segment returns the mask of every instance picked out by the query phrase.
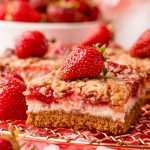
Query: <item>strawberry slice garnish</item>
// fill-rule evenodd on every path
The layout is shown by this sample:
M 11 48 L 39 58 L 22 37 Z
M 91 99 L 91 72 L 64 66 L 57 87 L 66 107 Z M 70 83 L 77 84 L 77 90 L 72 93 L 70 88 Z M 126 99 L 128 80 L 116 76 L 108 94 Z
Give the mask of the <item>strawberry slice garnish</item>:
M 105 46 L 99 47 L 97 43 L 94 47 L 86 46 L 81 46 L 74 48 L 66 59 L 63 63 L 60 69 L 60 78 L 66 80 L 72 80 L 86 78 L 97 78 L 103 70 L 104 74 L 106 74 L 106 70 L 104 66 L 104 61 L 106 61 L 105 52 Z
M 137 40 L 133 45 L 130 50 L 129 53 L 132 57 L 136 57 L 143 58 L 150 57 L 150 29 L 149 29 L 145 31 Z

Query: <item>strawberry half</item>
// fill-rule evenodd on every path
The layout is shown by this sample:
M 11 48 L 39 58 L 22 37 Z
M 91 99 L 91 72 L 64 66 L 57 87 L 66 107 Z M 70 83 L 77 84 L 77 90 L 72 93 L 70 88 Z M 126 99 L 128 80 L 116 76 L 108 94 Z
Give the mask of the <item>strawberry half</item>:
M 100 24 L 98 25 L 91 30 L 90 29 L 90 33 L 86 36 L 85 37 L 81 42 L 80 44 L 82 45 L 86 45 L 91 46 L 96 43 L 100 43 L 102 45 L 106 44 L 107 46 L 109 42 L 112 38 L 111 34 L 107 27 L 105 26 L 107 25 Z
M 150 29 L 149 29 L 145 31 L 137 40 L 133 45 L 130 50 L 129 53 L 132 57 L 136 57 L 143 58 L 150 57 Z
M 100 74 L 102 71 L 102 70 L 106 71 L 105 67 L 104 66 L 104 62 L 106 59 L 104 55 L 105 46 L 99 48 L 97 44 L 95 47 L 85 46 L 81 46 L 74 48 L 66 59 L 63 63 L 60 69 L 60 78 L 64 80 L 72 80 L 86 78 L 97 78 Z

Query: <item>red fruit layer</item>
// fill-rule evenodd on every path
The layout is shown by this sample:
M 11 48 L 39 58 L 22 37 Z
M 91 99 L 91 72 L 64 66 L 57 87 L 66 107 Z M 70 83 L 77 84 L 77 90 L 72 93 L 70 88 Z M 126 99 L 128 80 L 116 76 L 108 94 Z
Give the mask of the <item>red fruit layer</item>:
M 37 87 L 29 89 L 29 93 L 31 93 L 27 95 L 26 98 L 29 101 L 39 101 L 46 104 L 50 105 L 52 103 L 58 103 L 64 100 L 67 101 L 71 101 L 72 97 L 74 97 L 74 99 L 77 95 L 77 101 L 81 101 L 86 105 L 100 106 L 105 105 L 109 105 L 111 108 L 112 106 L 110 102 L 110 99 L 104 98 L 98 99 L 94 99 L 96 100 L 92 101 L 89 99 L 95 96 L 92 94 L 86 97 L 82 97 L 82 95 L 80 94 L 76 94 L 72 89 L 64 91 L 62 92 L 64 93 L 63 97 L 57 98 L 55 98 L 53 94 L 54 90 L 51 88 L 47 89 L 47 90 L 46 94 L 42 94 L 40 91 L 40 89 L 44 87 L 40 86 L 38 87 Z M 143 88 L 143 83 L 139 81 L 135 81 L 133 82 L 128 82 L 127 84 L 131 86 L 131 92 L 129 97 L 134 98 L 138 97 L 138 94 L 142 94 Z M 128 99 L 126 99 L 125 101 L 126 103 Z

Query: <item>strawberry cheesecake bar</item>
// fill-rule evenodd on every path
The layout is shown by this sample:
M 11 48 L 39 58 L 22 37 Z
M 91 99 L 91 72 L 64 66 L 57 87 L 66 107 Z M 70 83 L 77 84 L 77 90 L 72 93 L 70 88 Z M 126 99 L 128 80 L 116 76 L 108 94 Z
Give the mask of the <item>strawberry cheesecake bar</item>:
M 126 52 L 122 49 L 107 49 L 107 54 L 110 60 L 115 62 L 119 64 L 126 65 L 130 65 L 134 68 L 140 67 L 138 68 L 142 71 L 140 72 L 145 72 L 147 75 L 146 89 L 146 93 L 145 98 L 146 100 L 150 100 L 150 58 L 144 58 L 140 59 L 142 58 L 131 57 L 129 54 L 129 53 Z
M 130 66 L 119 65 L 112 62 L 108 62 L 107 65 L 108 72 L 105 77 L 101 76 L 98 78 L 88 79 L 90 78 L 79 79 L 72 81 L 66 81 L 59 78 L 59 71 L 53 71 L 49 74 L 29 83 L 27 90 L 25 93 L 27 101 L 28 108 L 27 113 L 28 117 L 27 119 L 27 123 L 38 127 L 64 127 L 76 129 L 87 129 L 94 130 L 103 131 L 115 134 L 118 134 L 127 132 L 131 125 L 136 120 L 140 113 L 140 107 L 143 102 L 142 98 L 145 94 L 146 75 L 144 72 L 139 73 L 138 69 L 134 69 Z
M 107 54 L 110 59 L 111 60 L 120 64 L 131 65 L 133 68 L 140 67 L 140 70 L 145 72 L 147 75 L 147 80 L 146 85 L 147 83 L 146 90 L 145 101 L 150 100 L 150 29 L 147 29 L 146 31 L 142 33 L 129 50 L 125 52 L 124 50 L 119 48 L 115 48 L 107 49 Z
M 32 57 L 24 59 L 18 59 L 16 56 L 12 55 L 13 56 L 2 58 L 1 57 L 0 64 L 2 66 L 4 66 L 5 70 L 10 70 L 18 73 L 23 77 L 26 82 L 30 82 L 29 81 L 38 77 L 40 77 L 49 73 L 53 70 L 57 70 L 60 66 L 62 62 L 62 58 L 58 59 L 42 58 Z

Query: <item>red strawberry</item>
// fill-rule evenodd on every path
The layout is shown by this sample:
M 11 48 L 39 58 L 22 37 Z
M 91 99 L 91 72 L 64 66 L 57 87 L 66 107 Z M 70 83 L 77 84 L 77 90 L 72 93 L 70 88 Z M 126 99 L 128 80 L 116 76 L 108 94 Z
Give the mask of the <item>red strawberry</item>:
M 95 21 L 93 20 L 97 20 L 100 15 L 100 11 L 98 7 L 96 6 L 92 7 L 91 7 L 89 12 L 91 12 L 89 14 L 90 20 Z
M 10 76 L 6 75 L 8 76 L 1 76 L 0 81 L 0 120 L 15 119 L 26 119 L 26 113 L 27 107 L 25 99 L 25 95 L 24 97 L 23 93 L 26 89 L 26 87 L 25 83 L 19 80 L 15 77 Z
M 0 138 L 0 150 L 13 150 L 13 147 L 11 143 L 7 140 L 1 137 Z
M 70 5 L 72 5 L 72 7 L 79 11 L 84 13 L 84 12 L 88 11 L 90 7 L 88 3 L 84 0 L 65 0 L 67 4 L 68 3 Z
M 49 2 L 49 0 L 29 0 L 29 4 L 34 8 L 42 12 L 45 12 L 46 10 L 46 8 Z
M 23 22 L 36 22 L 40 21 L 40 13 L 31 7 L 27 1 L 22 1 L 18 0 L 20 1 L 14 1 L 10 2 L 8 6 L 7 7 L 7 13 L 5 17 L 6 20 L 18 21 Z
M 104 47 L 100 48 L 96 46 L 96 48 L 87 46 L 80 46 L 78 47 L 73 49 L 72 51 L 63 63 L 60 69 L 60 78 L 66 80 L 72 80 L 86 78 L 94 78 L 98 77 L 103 69 L 105 69 L 104 67 L 104 63 L 105 59 L 103 55 L 104 55 Z
M 91 46 L 96 43 L 105 44 L 107 45 L 112 38 L 111 34 L 107 27 L 104 25 L 101 24 L 95 27 L 91 30 L 90 29 L 90 33 L 84 38 L 80 44 L 82 45 L 86 45 Z
M 7 7 L 7 4 L 4 4 L 0 5 L 0 20 L 4 20 L 5 18 L 6 11 Z
M 72 22 L 73 14 L 72 10 L 67 8 L 68 9 L 63 8 L 58 5 L 50 5 L 47 10 L 48 17 L 48 21 L 53 22 Z
M 52 5 L 48 5 L 50 6 L 47 8 L 48 21 L 53 22 L 76 22 L 87 21 L 89 20 L 87 16 L 82 12 L 82 8 L 83 9 L 81 5 L 80 6 L 80 1 L 74 0 L 69 0 L 65 1 L 61 2 L 61 1 Z
M 24 33 L 16 40 L 15 46 L 15 50 L 16 54 L 19 58 L 36 57 L 41 57 L 45 55 L 45 54 L 48 50 L 48 42 L 46 38 L 41 32 L 37 31 L 28 31 Z
M 132 57 L 139 57 L 141 58 L 150 57 L 150 29 L 149 29 L 145 31 L 137 40 L 133 45 L 130 50 L 129 53 Z

